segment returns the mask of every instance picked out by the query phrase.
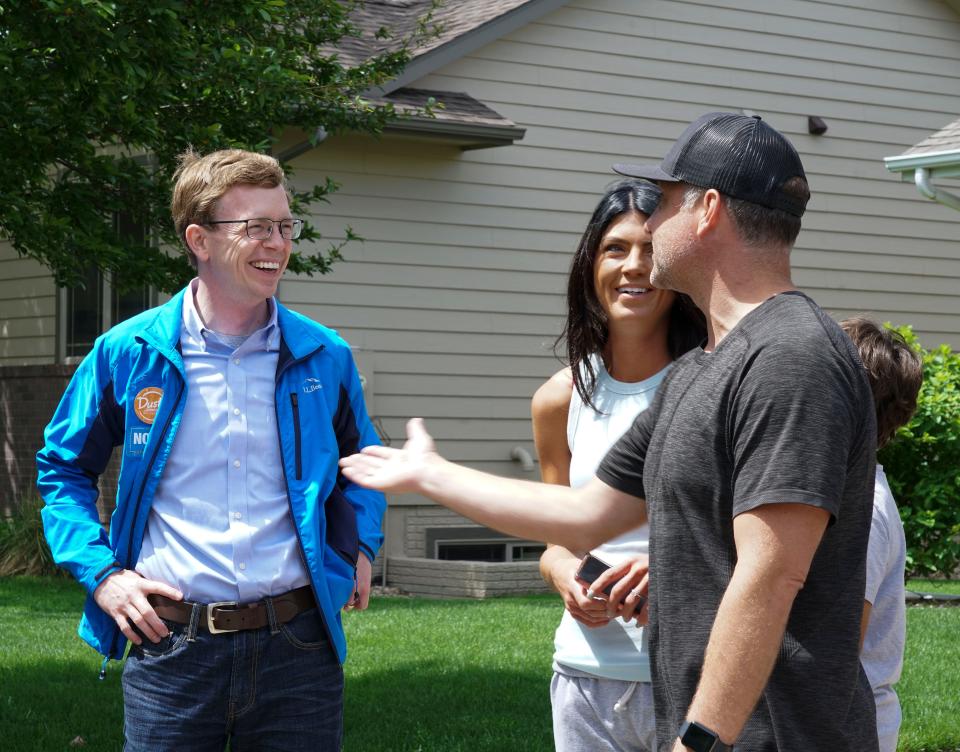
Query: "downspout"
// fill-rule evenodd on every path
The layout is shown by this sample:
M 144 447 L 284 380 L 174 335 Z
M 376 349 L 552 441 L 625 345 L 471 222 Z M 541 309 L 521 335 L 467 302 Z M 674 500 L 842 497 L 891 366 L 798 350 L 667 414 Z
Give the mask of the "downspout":
M 929 169 L 921 167 L 915 168 L 915 183 L 918 190 L 925 197 L 938 202 L 955 210 L 960 211 L 960 196 L 938 188 L 933 185 Z
M 387 533 L 387 524 L 382 524 L 383 540 L 381 548 L 382 553 L 381 560 L 381 587 L 386 588 L 387 586 Z M 387 511 L 385 508 L 384 513 L 384 522 L 386 521 Z
M 906 603 L 911 605 L 921 603 L 925 603 L 943 606 L 960 606 L 960 594 L 936 593 L 929 593 L 905 590 L 905 599 Z
M 312 137 L 304 141 L 297 143 L 281 152 L 273 155 L 280 163 L 288 162 L 314 148 L 324 141 L 329 134 L 323 126 L 318 126 Z
M 510 459 L 521 464 L 521 466 L 524 472 L 532 472 L 534 469 L 534 462 L 530 452 L 521 446 L 518 445 L 513 447 L 510 451 Z

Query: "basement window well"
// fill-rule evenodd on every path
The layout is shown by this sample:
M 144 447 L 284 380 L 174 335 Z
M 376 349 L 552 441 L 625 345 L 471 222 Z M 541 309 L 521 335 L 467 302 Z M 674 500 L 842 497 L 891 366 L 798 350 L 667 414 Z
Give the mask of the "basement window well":
M 478 528 L 435 528 L 426 530 L 427 544 L 426 557 L 440 560 L 455 561 L 503 562 L 536 561 L 546 548 L 542 543 L 511 538 L 491 530 L 477 527 Z

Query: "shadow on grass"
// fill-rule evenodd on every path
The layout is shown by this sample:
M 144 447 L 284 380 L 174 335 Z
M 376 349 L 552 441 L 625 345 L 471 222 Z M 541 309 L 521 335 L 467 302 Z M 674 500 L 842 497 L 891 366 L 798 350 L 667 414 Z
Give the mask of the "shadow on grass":
M 61 615 L 66 612 L 74 615 L 79 619 L 85 598 L 84 591 L 71 579 L 64 577 L 47 578 L 33 577 L 17 577 L 13 578 L 0 578 L 0 605 L 33 614 Z
M 452 671 L 437 662 L 350 678 L 346 688 L 344 752 L 500 752 L 509 748 L 532 752 L 553 750 L 548 686 L 542 679 L 517 672 L 474 669 Z M 120 680 L 122 665 L 112 661 L 105 681 L 98 681 L 96 669 L 87 661 L 42 660 L 31 665 L 0 671 L 0 748 L 7 752 L 44 752 L 75 749 L 70 744 L 77 736 L 84 740 L 83 752 L 121 751 L 123 714 Z
M 348 679 L 346 691 L 344 752 L 500 752 L 511 749 L 533 752 L 553 750 L 550 709 L 549 686 L 541 677 L 514 671 L 464 668 L 453 671 L 438 662 L 419 662 L 403 668 L 372 672 Z
M 69 745 L 78 736 L 84 740 L 83 752 L 115 751 L 122 749 L 122 698 L 120 686 L 120 663 L 113 663 L 105 679 L 100 682 L 95 662 L 90 661 L 51 659 L 34 660 L 29 666 L 14 666 L 0 671 L 0 748 L 7 752 L 45 752 L 75 749 Z

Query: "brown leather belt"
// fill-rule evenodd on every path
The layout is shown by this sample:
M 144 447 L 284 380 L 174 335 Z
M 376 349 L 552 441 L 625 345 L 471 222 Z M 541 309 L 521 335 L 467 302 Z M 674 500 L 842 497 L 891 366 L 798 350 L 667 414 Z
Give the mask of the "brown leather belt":
M 220 602 L 205 604 L 196 604 L 186 601 L 176 601 L 157 594 L 150 594 L 147 599 L 161 618 L 181 624 L 189 624 L 194 605 L 200 605 L 201 609 L 199 628 L 213 634 L 262 628 L 270 624 L 266 600 L 242 605 L 235 602 Z M 311 588 L 307 585 L 271 598 L 277 623 L 282 624 L 290 621 L 300 613 L 317 606 Z

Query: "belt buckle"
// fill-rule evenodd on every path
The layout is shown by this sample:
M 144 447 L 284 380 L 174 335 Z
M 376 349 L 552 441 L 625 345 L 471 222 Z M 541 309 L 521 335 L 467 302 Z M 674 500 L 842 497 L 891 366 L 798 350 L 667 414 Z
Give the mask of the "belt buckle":
M 237 601 L 210 602 L 206 606 L 206 621 L 209 634 L 217 634 L 235 632 L 240 630 L 234 629 L 222 629 L 214 627 L 214 619 L 213 612 L 215 608 L 227 607 L 231 607 L 235 608 L 239 605 Z

